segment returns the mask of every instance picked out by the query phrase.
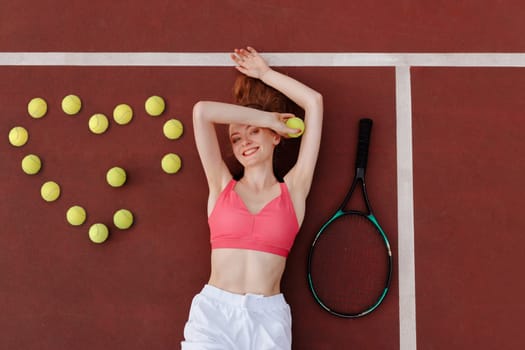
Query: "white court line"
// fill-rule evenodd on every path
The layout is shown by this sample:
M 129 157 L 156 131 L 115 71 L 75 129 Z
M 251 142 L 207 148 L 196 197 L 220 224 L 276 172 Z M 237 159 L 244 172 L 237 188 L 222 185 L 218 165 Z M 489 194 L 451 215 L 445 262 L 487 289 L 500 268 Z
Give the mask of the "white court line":
M 420 66 L 431 67 L 525 67 L 525 54 L 519 53 L 309 53 L 262 53 L 271 66 L 345 67 L 396 67 L 396 107 L 398 206 L 398 244 L 400 343 L 400 350 L 417 350 L 416 325 L 414 231 L 413 175 L 412 140 L 412 121 L 410 67 Z M 91 53 L 75 52 L 0 52 L 0 66 L 233 66 L 228 53 L 176 53 L 156 52 L 129 53 L 123 52 L 111 53 L 95 52 Z
M 400 350 L 417 350 L 415 287 L 414 219 L 413 182 L 412 122 L 410 67 L 397 66 L 396 71 L 396 138 L 397 156 L 398 238 L 398 257 L 399 303 L 400 343 Z
M 446 66 L 457 67 L 525 67 L 525 54 L 519 53 L 311 53 L 305 52 L 303 53 L 262 53 L 271 66 L 279 66 L 379 67 L 414 66 L 442 67 Z M 63 65 L 68 66 L 233 66 L 228 53 L 180 53 L 158 52 L 45 52 L 0 52 L 0 66 L 24 65 L 31 66 Z

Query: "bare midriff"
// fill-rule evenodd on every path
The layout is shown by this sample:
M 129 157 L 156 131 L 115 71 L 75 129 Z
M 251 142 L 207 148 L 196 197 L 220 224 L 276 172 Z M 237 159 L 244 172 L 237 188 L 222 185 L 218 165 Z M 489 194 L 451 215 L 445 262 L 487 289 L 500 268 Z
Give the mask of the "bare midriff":
M 238 294 L 259 294 L 267 296 L 271 296 L 280 293 L 280 284 L 286 263 L 286 258 L 278 255 L 253 250 L 241 249 L 220 248 L 218 249 L 213 249 L 211 255 L 211 274 L 209 284 L 223 290 Z

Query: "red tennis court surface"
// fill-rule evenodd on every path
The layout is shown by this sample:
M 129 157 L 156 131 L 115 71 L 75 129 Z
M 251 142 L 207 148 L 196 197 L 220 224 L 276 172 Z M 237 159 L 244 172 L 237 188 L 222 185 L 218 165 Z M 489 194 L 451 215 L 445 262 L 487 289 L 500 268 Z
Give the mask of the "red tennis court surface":
M 152 0 L 142 7 L 124 2 L 93 1 L 82 5 L 61 1 L 30 5 L 0 3 L 0 160 L 0 282 L 0 349 L 178 349 L 192 296 L 201 289 L 209 274 L 209 236 L 205 215 L 206 185 L 193 140 L 191 118 L 192 104 L 201 99 L 229 101 L 236 70 L 212 62 L 204 66 L 112 66 L 100 53 L 97 65 L 86 55 L 84 64 L 68 65 L 67 56 L 58 66 L 42 57 L 41 64 L 25 65 L 6 53 L 73 52 L 155 52 L 160 53 L 223 52 L 248 44 L 266 52 L 281 52 L 277 62 L 296 52 L 382 53 L 483 52 L 516 53 L 525 50 L 523 5 L 518 1 L 480 5 L 472 0 L 451 4 L 383 1 L 267 2 L 189 2 Z M 524 153 L 525 61 L 516 67 L 494 60 L 495 67 L 411 67 L 401 54 L 395 62 L 378 67 L 349 66 L 323 61 L 304 68 L 286 64 L 276 68 L 314 87 L 324 95 L 325 121 L 320 157 L 304 223 L 288 261 L 282 289 L 293 310 L 293 349 L 522 349 L 525 345 L 520 298 L 525 286 L 520 277 L 524 221 L 519 212 L 525 205 L 520 185 L 525 172 Z M 372 204 L 390 239 L 395 256 L 393 289 L 379 309 L 361 320 L 336 319 L 317 307 L 306 284 L 306 254 L 315 232 L 340 202 L 351 180 L 357 122 L 363 115 L 375 120 L 367 180 Z M 122 127 L 113 122 L 105 135 L 93 135 L 86 125 L 94 112 L 110 116 L 115 105 L 126 102 L 135 110 L 132 123 Z M 125 187 L 114 189 L 105 184 L 105 171 L 116 164 L 127 169 L 130 176 Z M 135 223 L 129 231 L 118 231 L 112 224 L 112 213 L 123 206 L 135 212 Z M 147 96 L 158 94 L 167 100 L 167 110 L 160 118 L 147 116 L 143 107 Z M 89 242 L 87 228 L 96 221 L 108 224 L 112 236 L 101 246 Z M 181 120 L 186 128 L 181 139 L 169 142 L 162 134 L 162 124 L 171 117 Z M 78 116 L 66 116 L 59 108 L 63 95 L 78 93 L 84 104 Z M 180 155 L 184 164 L 179 174 L 167 175 L 160 168 L 160 158 L 169 151 Z M 20 160 L 28 153 L 39 154 L 45 166 L 37 176 L 23 175 Z M 88 211 L 88 220 L 82 227 L 71 227 L 65 220 L 66 209 L 78 203 Z M 40 185 L 50 179 L 61 184 L 63 193 L 57 202 L 47 203 L 40 198 Z M 26 110 L 29 99 L 39 96 L 48 100 L 48 114 L 40 120 L 29 118 Z M 28 128 L 30 141 L 20 149 L 8 145 L 7 134 L 16 124 Z M 397 129 L 407 123 L 413 127 L 407 141 Z M 402 184 L 413 184 L 413 197 Z

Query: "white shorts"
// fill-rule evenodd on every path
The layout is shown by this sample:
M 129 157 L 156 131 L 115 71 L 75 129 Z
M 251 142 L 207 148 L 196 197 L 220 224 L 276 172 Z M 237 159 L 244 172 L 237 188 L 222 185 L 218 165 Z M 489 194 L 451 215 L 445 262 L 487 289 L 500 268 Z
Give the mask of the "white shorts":
M 290 308 L 282 294 L 266 297 L 261 295 L 249 294 L 243 295 L 231 293 L 209 285 L 205 285 L 202 291 L 194 297 L 191 306 L 189 317 L 184 329 L 185 340 L 181 342 L 182 350 L 231 350 L 235 349 L 244 350 L 261 350 L 265 349 L 280 350 L 291 350 L 291 317 Z

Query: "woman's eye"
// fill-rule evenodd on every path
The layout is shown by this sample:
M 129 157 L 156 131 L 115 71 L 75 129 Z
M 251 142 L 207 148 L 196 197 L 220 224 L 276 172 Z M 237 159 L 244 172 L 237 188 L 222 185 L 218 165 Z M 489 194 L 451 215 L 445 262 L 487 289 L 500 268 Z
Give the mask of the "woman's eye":
M 231 142 L 234 144 L 238 142 L 240 139 L 241 138 L 232 138 Z
M 251 134 L 255 134 L 259 133 L 260 128 L 259 130 L 259 128 L 254 128 L 251 130 Z

